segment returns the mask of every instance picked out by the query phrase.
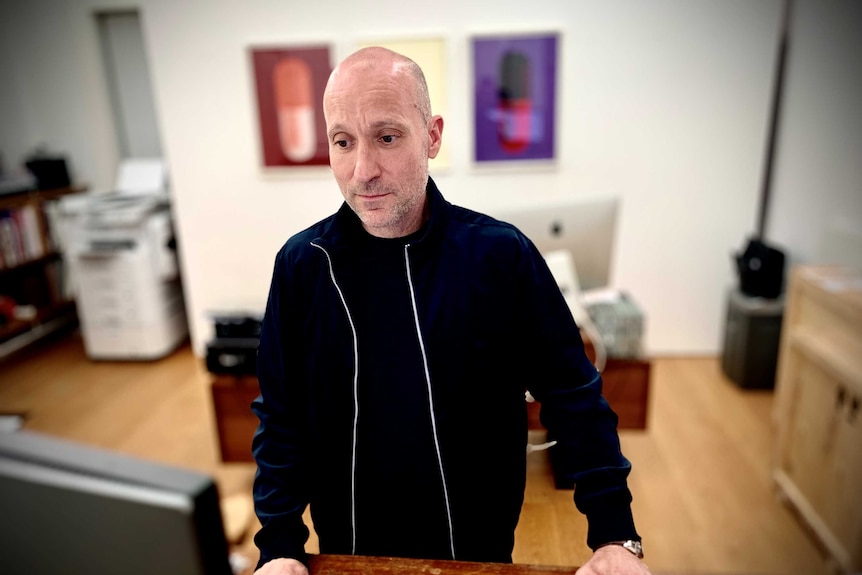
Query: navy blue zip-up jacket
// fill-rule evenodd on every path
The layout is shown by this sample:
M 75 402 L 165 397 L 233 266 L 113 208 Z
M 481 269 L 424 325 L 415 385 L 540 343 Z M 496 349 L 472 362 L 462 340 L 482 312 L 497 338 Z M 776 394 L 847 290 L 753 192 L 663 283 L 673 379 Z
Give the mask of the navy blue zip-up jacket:
M 432 412 L 415 414 L 433 420 L 435 469 L 439 470 L 447 523 L 438 535 L 450 559 L 509 562 L 525 487 L 527 427 L 525 390 L 541 402 L 540 420 L 558 442 L 554 449 L 564 454 L 565 472 L 575 483 L 574 503 L 589 518 L 588 544 L 593 548 L 608 541 L 639 539 L 633 523 L 626 479 L 631 467 L 620 451 L 615 415 L 601 394 L 601 377 L 585 355 L 579 330 L 545 262 L 532 243 L 513 226 L 446 202 L 429 177 L 427 191 L 431 217 L 422 234 L 403 250 L 417 333 L 409 334 L 419 344 Z M 252 444 L 258 468 L 254 486 L 255 510 L 263 526 L 254 539 L 261 552 L 260 565 L 280 556 L 308 560 L 303 548 L 309 534 L 301 515 L 309 503 L 322 553 L 356 553 L 355 467 L 363 458 L 363 445 L 356 441 L 357 423 L 363 412 L 357 394 L 359 347 L 351 310 L 363 304 L 350 290 L 354 273 L 375 273 L 352 266 L 352 252 L 364 232 L 357 217 L 345 203 L 336 214 L 291 237 L 278 253 L 260 337 L 258 372 L 261 394 L 251 407 L 261 421 Z

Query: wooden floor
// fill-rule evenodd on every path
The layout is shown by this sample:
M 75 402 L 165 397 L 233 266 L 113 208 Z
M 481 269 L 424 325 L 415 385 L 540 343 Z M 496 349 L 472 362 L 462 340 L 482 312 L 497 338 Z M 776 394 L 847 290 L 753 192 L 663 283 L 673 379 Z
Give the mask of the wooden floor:
M 621 431 L 622 451 L 634 464 L 630 479 L 636 524 L 644 539 L 648 566 L 659 572 L 812 575 L 827 573 L 826 565 L 814 543 L 789 510 L 774 495 L 769 469 L 773 432 L 771 421 L 772 392 L 741 390 L 723 377 L 716 358 L 655 359 L 652 374 L 649 422 L 647 431 Z M 79 335 L 72 335 L 0 364 L 0 413 L 23 413 L 26 428 L 208 473 L 215 477 L 222 496 L 248 501 L 255 467 L 250 464 L 222 464 L 219 455 L 208 385 L 209 377 L 200 360 L 186 347 L 163 360 L 149 363 L 92 362 L 86 358 Z M 515 562 L 564 565 L 581 565 L 591 553 L 585 545 L 586 523 L 573 506 L 571 491 L 555 491 L 545 453 L 530 454 L 528 486 L 515 551 Z M 254 553 L 249 536 L 240 547 Z M 248 533 L 253 533 L 257 525 L 252 519 Z

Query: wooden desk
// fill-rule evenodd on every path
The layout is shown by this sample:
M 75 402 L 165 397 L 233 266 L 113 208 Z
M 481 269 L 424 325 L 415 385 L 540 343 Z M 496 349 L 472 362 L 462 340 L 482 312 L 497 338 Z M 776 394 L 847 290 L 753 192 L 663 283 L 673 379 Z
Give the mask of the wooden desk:
M 400 558 L 334 555 L 311 555 L 310 560 L 310 575 L 574 575 L 578 567 L 568 566 L 487 563 L 437 560 L 406 559 Z M 707 575 L 706 573 L 653 571 L 653 575 Z M 241 575 L 252 575 L 257 558 L 250 553 L 242 552 L 253 563 Z M 755 575 L 739 573 L 735 575 Z
M 418 574 L 441 575 L 477 575 L 481 574 L 496 575 L 574 575 L 576 567 L 523 565 L 435 560 L 427 560 L 331 555 L 313 555 L 310 560 L 310 575 L 413 575 Z

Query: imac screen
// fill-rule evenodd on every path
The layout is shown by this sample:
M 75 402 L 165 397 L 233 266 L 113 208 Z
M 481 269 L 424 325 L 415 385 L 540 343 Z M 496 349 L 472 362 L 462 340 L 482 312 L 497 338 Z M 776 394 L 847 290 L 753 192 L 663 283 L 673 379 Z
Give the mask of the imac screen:
M 580 288 L 586 290 L 609 286 L 619 200 L 614 197 L 603 197 L 573 197 L 531 204 L 518 208 L 508 208 L 495 211 L 489 214 L 498 219 L 514 225 L 531 240 L 542 254 L 565 249 L 571 254 Z

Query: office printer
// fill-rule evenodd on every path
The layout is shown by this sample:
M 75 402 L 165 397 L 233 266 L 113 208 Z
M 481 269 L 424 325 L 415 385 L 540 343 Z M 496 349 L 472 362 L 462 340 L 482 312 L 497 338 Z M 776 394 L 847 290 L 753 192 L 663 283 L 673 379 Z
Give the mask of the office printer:
M 189 335 L 175 245 L 164 163 L 158 159 L 127 159 L 120 164 L 115 188 L 109 191 L 64 199 L 60 209 L 66 253 L 76 290 L 77 305 L 86 351 L 90 358 L 112 360 L 157 359 L 173 351 Z

